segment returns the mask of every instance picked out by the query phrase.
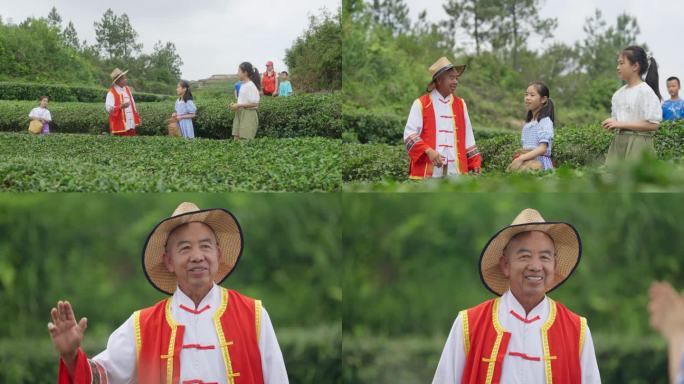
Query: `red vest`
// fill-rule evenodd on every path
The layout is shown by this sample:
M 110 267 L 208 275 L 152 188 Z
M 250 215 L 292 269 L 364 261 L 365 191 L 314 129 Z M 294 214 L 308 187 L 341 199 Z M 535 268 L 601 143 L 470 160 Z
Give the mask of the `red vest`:
M 498 320 L 499 297 L 485 302 L 477 306 L 461 312 L 466 358 L 461 384 L 499 383 L 501 378 L 502 366 L 504 362 L 511 333 L 505 331 Z M 546 384 L 556 383 L 560 384 L 581 383 L 580 357 L 587 328 L 586 319 L 575 314 L 561 304 L 549 299 L 549 317 L 541 329 L 544 354 L 542 360 L 545 365 Z
M 260 332 L 261 302 L 221 287 L 221 305 L 214 315 L 214 322 L 218 337 L 229 384 L 264 384 L 258 338 Z M 134 324 L 136 343 L 138 384 L 178 384 L 180 376 L 180 354 L 183 343 L 184 326 L 176 324 L 171 315 L 171 297 L 152 306 L 134 313 Z M 80 348 L 73 379 L 69 377 L 65 365 L 60 361 L 58 384 L 89 384 L 94 383 L 93 376 L 106 377 L 98 372 L 104 370 L 97 364 L 89 361 Z
M 111 87 L 110 91 L 114 97 L 114 110 L 109 115 L 109 120 L 110 132 L 114 135 L 123 135 L 131 131 L 126 131 L 125 113 L 121 108 L 123 101 L 123 95 L 118 93 L 115 87 Z M 135 124 L 137 126 L 142 122 L 137 112 L 133 98 L 127 85 L 124 90 L 128 95 L 130 100 Z
M 418 99 L 421 105 L 423 124 L 420 135 L 413 135 L 406 138 L 405 143 L 410 159 L 409 178 L 414 179 L 421 179 L 431 177 L 433 173 L 433 166 L 425 151 L 429 148 L 436 149 L 436 128 L 435 113 L 430 94 L 429 93 L 422 96 Z M 453 113 L 457 162 L 456 166 L 461 174 L 465 174 L 471 171 L 479 172 L 480 166 L 480 154 L 475 145 L 466 148 L 465 138 L 466 134 L 465 113 L 463 100 L 453 95 L 451 105 Z
M 263 92 L 267 94 L 271 94 L 275 92 L 276 90 L 276 75 L 275 70 L 270 76 L 267 71 L 263 74 L 262 81 L 262 86 Z

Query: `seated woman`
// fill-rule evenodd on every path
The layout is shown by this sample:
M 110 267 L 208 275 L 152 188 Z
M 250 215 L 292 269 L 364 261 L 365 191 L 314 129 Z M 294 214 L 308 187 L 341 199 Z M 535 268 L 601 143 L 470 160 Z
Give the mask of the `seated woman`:
M 517 151 L 512 162 L 506 170 L 511 171 L 542 170 L 548 170 L 553 169 L 553 164 L 551 158 L 551 148 L 554 134 L 553 127 L 555 118 L 554 113 L 554 107 L 549 95 L 549 89 L 543 82 L 533 82 L 527 88 L 524 101 L 528 111 L 525 124 L 522 129 L 522 149 Z

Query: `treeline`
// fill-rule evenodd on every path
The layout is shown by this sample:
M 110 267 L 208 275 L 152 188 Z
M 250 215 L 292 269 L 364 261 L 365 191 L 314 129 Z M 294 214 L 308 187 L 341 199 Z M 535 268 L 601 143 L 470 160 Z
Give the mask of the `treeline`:
M 119 16 L 109 9 L 93 24 L 97 41 L 93 44 L 80 40 L 72 22 L 65 23 L 54 6 L 47 17 L 29 18 L 18 24 L 5 23 L 0 17 L 0 80 L 22 80 L 34 82 L 73 84 L 88 86 L 108 86 L 111 82 L 109 75 L 114 67 L 129 69 L 137 74 L 128 81 L 136 90 L 146 92 L 172 94 L 181 72 L 182 61 L 173 42 L 156 42 L 151 53 L 142 53 L 143 46 L 138 40 L 138 35 L 125 12 Z
M 470 65 L 461 80 L 458 92 L 468 103 L 471 119 L 492 126 L 518 127 L 518 120 L 523 118 L 522 94 L 526 85 L 532 80 L 543 80 L 550 85 L 552 98 L 556 100 L 561 121 L 567 109 L 609 111 L 611 95 L 621 85 L 614 70 L 617 54 L 629 44 L 645 45 L 639 38 L 640 31 L 636 18 L 627 14 L 619 15 L 613 25 L 609 23 L 598 9 L 586 18 L 582 35 L 572 44 L 553 41 L 557 20 L 540 18 L 537 10 L 542 6 L 541 0 L 446 0 L 443 6 L 449 18 L 435 22 L 429 21 L 425 10 L 413 21 L 409 16 L 405 0 L 345 0 L 343 4 L 344 66 L 353 70 L 345 71 L 345 90 L 348 107 L 388 112 L 401 115 L 406 114 L 412 101 L 423 92 L 430 79 L 427 69 L 438 57 L 443 56 Z M 529 41 L 534 37 L 543 39 L 544 48 L 534 49 Z

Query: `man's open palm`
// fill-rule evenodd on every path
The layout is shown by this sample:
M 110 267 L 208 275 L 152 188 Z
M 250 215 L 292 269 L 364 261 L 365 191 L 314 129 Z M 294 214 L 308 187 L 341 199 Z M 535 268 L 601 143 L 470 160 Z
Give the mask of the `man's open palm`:
M 56 308 L 51 309 L 52 322 L 48 323 L 48 329 L 55 347 L 63 358 L 75 358 L 78 349 L 81 344 L 85 330 L 87 326 L 87 318 L 82 318 L 77 324 L 71 304 L 67 301 L 59 301 Z

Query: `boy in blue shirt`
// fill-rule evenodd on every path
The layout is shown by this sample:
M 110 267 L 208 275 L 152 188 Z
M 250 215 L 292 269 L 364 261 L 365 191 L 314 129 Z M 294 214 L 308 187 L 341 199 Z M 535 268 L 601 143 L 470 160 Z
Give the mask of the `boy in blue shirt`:
M 680 80 L 676 77 L 673 76 L 668 78 L 666 83 L 668 91 L 671 97 L 671 99 L 664 101 L 662 105 L 663 120 L 675 120 L 684 118 L 684 100 L 679 98 Z
M 279 86 L 278 95 L 281 96 L 285 97 L 290 96 L 293 92 L 292 86 L 289 80 L 289 74 L 287 71 L 283 71 L 282 70 L 281 75 L 282 80 L 280 81 Z

